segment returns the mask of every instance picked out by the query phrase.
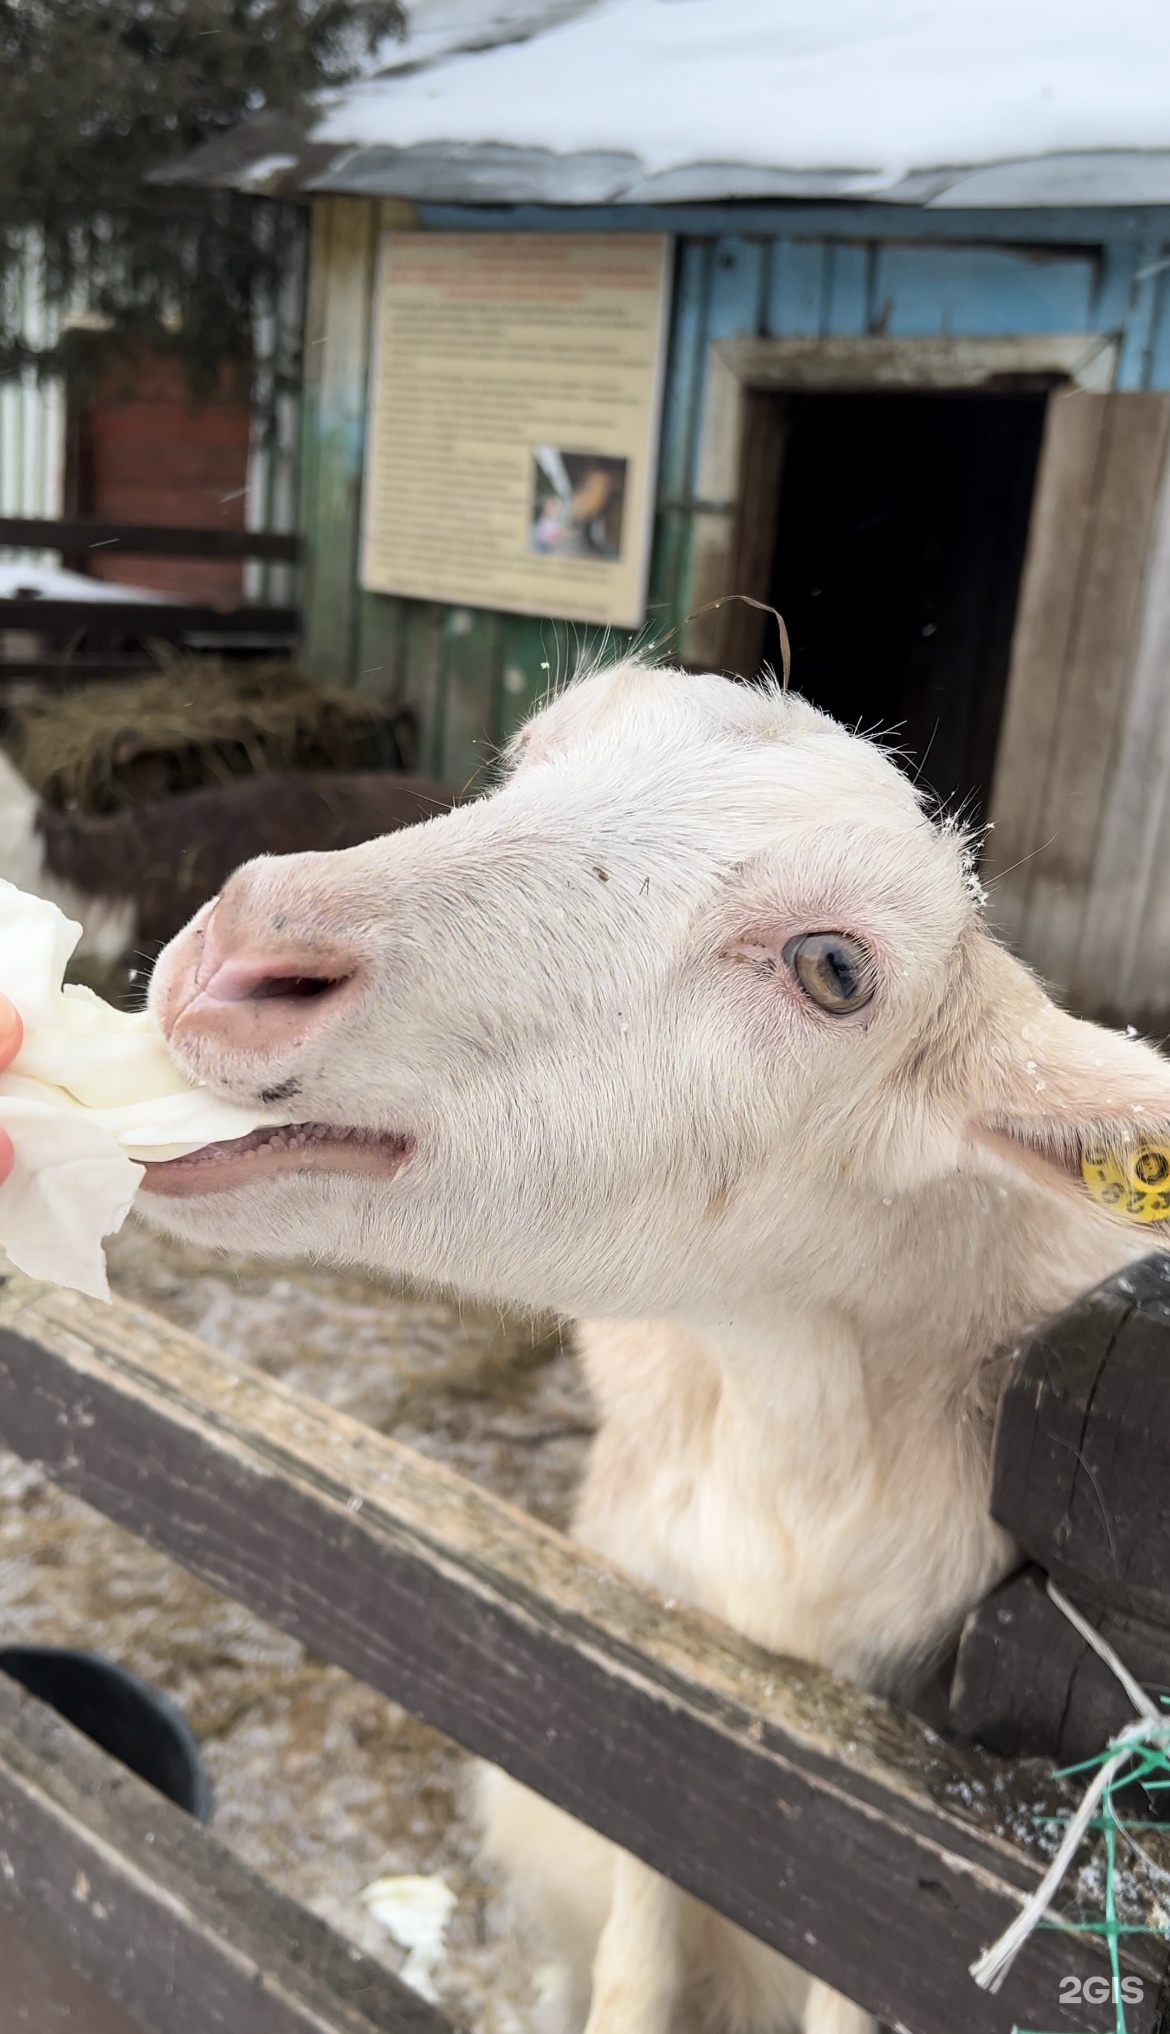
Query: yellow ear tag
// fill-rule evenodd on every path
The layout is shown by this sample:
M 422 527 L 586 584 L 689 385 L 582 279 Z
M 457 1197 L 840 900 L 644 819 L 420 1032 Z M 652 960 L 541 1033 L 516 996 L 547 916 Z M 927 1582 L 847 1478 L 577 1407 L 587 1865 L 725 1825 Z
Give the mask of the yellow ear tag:
M 1170 1220 L 1170 1148 L 1159 1144 L 1144 1143 L 1125 1153 L 1097 1146 L 1086 1147 L 1082 1153 L 1081 1168 L 1082 1176 L 1091 1194 L 1105 1206 L 1143 1224 Z

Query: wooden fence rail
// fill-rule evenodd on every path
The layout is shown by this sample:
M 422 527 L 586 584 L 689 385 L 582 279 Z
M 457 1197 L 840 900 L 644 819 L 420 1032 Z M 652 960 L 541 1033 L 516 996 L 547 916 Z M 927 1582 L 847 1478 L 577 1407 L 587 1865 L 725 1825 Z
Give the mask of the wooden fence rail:
M 13 2031 L 22 2006 L 30 2034 L 58 2021 L 43 1999 L 22 1999 L 14 1924 L 22 1923 L 128 2016 L 112 2024 L 154 2034 L 453 2034 L 448 2021 L 386 1970 L 343 1942 L 319 1920 L 266 1885 L 197 1823 L 0 1674 L 0 2028 Z
M 1011 1919 L 1043 1870 L 1037 1811 L 1055 1803 L 1042 1769 L 1011 1769 L 987 1754 L 944 1743 L 914 1720 L 810 1667 L 768 1656 L 703 1615 L 675 1607 L 470 1483 L 353 1421 L 234 1363 L 144 1311 L 119 1302 L 109 1307 L 12 1277 L 0 1293 L 0 1441 L 128 1530 L 604 1833 L 885 2020 L 914 2034 L 1001 2034 L 1014 2027 L 1113 2026 L 1112 2007 L 1059 2011 L 1061 1979 L 1100 1976 L 1107 1966 L 1092 1938 L 1049 1929 L 1035 1934 L 998 1997 L 981 1993 L 967 1975 L 968 1963 Z M 1148 1937 L 1128 1937 L 1124 1957 L 1143 1994 L 1126 2009 L 1130 2034 L 1160 2028 L 1165 1955 Z M 1166 1861 L 1153 1834 L 1129 1893 L 1142 1915 L 1155 1913 Z
M 158 660 L 145 647 L 153 641 L 181 643 L 192 649 L 283 652 L 297 647 L 301 618 L 298 608 L 251 604 L 227 611 L 202 603 L 140 600 L 128 589 L 127 598 L 59 599 L 19 594 L 0 599 L 0 635 L 32 635 L 39 640 L 35 649 L 9 647 L 0 658 L 0 687 L 30 679 L 69 684 L 156 669 Z M 302 553 L 296 534 L 130 523 L 100 519 L 0 516 L 0 546 L 59 551 L 67 564 L 84 567 L 96 553 L 135 557 L 174 557 L 223 560 L 248 559 L 296 564 Z
M 293 608 L 246 605 L 228 611 L 209 605 L 165 601 L 149 602 L 134 599 L 66 600 L 16 597 L 0 599 L 0 628 L 57 635 L 82 633 L 91 641 L 106 641 L 129 635 L 174 640 L 196 634 L 255 637 L 272 636 L 295 638 L 299 628 L 299 611 Z
M 295 534 L 219 528 L 209 529 L 79 518 L 53 519 L 0 516 L 0 546 L 61 551 L 66 556 L 84 558 L 96 550 L 116 550 L 123 555 L 188 557 L 298 562 L 301 541 Z

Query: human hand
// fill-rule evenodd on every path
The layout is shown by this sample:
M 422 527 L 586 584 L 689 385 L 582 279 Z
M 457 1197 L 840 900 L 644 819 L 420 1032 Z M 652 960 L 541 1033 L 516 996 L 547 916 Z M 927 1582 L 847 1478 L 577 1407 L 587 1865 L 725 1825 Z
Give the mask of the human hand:
M 0 1073 L 4 1070 L 19 1051 L 23 1038 L 23 1028 L 20 1016 L 14 1006 L 0 995 Z M 9 1176 L 14 1163 L 14 1154 L 11 1140 L 4 1130 L 0 1129 L 0 1183 Z

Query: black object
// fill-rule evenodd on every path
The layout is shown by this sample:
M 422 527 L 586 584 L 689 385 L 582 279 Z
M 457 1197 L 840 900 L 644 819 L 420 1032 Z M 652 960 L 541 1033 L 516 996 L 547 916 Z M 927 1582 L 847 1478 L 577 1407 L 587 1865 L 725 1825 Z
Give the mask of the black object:
M 197 1742 L 184 1717 L 169 1698 L 120 1665 L 90 1652 L 50 1646 L 0 1646 L 0 1670 L 46 1703 L 100 1747 L 202 1823 L 210 1822 L 212 1805 L 211 1786 Z
M 1170 1257 L 1158 1253 L 1120 1271 L 1045 1326 L 1030 1341 L 1002 1401 L 995 1436 L 991 1510 L 1031 1558 L 1053 1575 L 1074 1601 L 1133 1614 L 1170 1630 Z
M 1098 1755 L 1113 1735 L 1135 1720 L 1135 1709 L 1118 1678 L 1047 1595 L 1043 1572 L 1030 1565 L 1005 1581 L 969 1617 L 963 1631 L 950 1698 L 951 1726 L 1005 1757 L 1045 1755 L 1067 1766 Z M 1081 1602 L 1075 1604 L 1154 1701 L 1170 1693 L 1170 1632 L 1132 1616 Z
M 1170 1258 L 1160 1252 L 1116 1274 L 1040 1330 L 1025 1347 L 1000 1407 L 993 1453 L 992 1512 L 1034 1564 L 1010 1577 L 968 1616 L 961 1638 L 950 1701 L 951 1728 L 1006 1756 L 1044 1755 L 1067 1765 L 1095 1756 L 1136 1713 L 1119 1680 L 1046 1594 L 1047 1573 L 1156 1702 L 1170 1691 Z
M 987 806 L 1002 715 L 1017 602 L 1046 410 L 1044 390 L 1025 393 L 794 393 L 779 398 L 783 439 L 774 568 L 767 601 L 784 615 L 792 644 L 794 689 L 848 725 L 893 727 L 924 788 L 975 818 Z

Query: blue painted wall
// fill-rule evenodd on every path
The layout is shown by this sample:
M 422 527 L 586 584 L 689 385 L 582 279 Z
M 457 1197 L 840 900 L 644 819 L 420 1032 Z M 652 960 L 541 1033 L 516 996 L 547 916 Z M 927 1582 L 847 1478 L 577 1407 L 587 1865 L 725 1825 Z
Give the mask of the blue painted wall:
M 886 208 L 880 237 L 861 238 L 822 232 L 763 234 L 685 235 L 676 244 L 676 280 L 663 421 L 659 517 L 651 579 L 652 611 L 674 623 L 686 612 L 689 578 L 689 502 L 693 494 L 707 350 L 712 339 L 736 336 L 892 336 L 1108 333 L 1120 340 L 1117 383 L 1120 388 L 1170 387 L 1170 224 L 1159 214 L 1144 229 L 1107 243 L 1093 242 L 1079 213 L 1062 222 L 1069 238 L 1063 243 L 933 239 L 906 232 L 906 216 Z M 936 233 L 951 229 L 951 221 L 935 216 Z M 1002 237 L 1006 222 L 1002 214 L 993 222 Z

